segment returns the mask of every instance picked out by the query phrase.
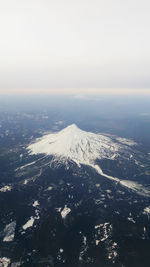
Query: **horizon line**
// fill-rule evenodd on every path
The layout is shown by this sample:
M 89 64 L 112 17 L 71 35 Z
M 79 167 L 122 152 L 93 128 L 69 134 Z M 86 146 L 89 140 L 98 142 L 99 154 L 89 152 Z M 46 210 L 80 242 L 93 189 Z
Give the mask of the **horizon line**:
M 110 88 L 58 88 L 50 89 L 34 88 L 30 88 L 24 89 L 26 88 L 22 89 L 6 89 L 0 90 L 0 95 L 16 95 L 14 94 L 21 95 L 29 95 L 33 94 L 48 95 L 90 95 L 150 95 L 150 88 L 144 89 L 136 89 L 122 88 L 118 89 Z

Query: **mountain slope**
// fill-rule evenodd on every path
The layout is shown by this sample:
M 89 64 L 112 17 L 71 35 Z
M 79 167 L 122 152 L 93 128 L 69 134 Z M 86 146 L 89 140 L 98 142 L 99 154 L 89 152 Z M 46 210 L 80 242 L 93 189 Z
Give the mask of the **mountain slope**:
M 124 161 L 128 161 L 133 160 L 134 164 L 140 165 L 134 156 L 134 152 L 132 148 L 136 143 L 129 139 L 117 137 L 109 135 L 99 134 L 84 131 L 80 129 L 74 124 L 72 124 L 60 131 L 55 133 L 51 133 L 42 137 L 38 139 L 27 147 L 30 155 L 43 154 L 49 156 L 53 156 L 52 163 L 58 163 L 54 165 L 56 166 L 62 164 L 68 166 L 68 162 L 72 161 L 79 166 L 82 164 L 89 166 L 93 168 L 101 175 L 105 177 L 118 183 L 118 182 L 123 186 L 127 187 L 141 195 L 149 196 L 150 194 L 149 190 L 144 186 L 134 181 L 125 180 L 120 178 L 109 175 L 103 172 L 100 166 L 96 164 L 96 160 L 109 159 L 109 160 L 120 159 Z
M 127 139 L 120 139 L 119 143 L 117 139 L 113 138 L 103 135 L 84 131 L 80 129 L 74 124 L 72 124 L 59 132 L 46 135 L 41 138 L 34 143 L 28 146 L 28 150 L 30 151 L 30 154 L 40 154 L 42 153 L 48 155 L 53 155 L 60 160 L 64 160 L 64 161 L 68 159 L 73 161 L 78 164 L 84 164 L 89 165 L 93 164 L 97 158 L 100 159 L 106 158 L 109 159 L 113 159 L 119 155 L 123 151 L 127 153 L 128 147 L 123 143 L 127 143 L 129 147 L 136 144 L 132 141 Z

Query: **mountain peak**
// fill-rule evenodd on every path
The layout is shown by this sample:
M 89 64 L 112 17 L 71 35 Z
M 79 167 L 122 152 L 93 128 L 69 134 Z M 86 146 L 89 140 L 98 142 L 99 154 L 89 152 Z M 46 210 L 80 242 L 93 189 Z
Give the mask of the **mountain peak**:
M 74 123 L 66 127 L 68 128 L 75 129 L 79 129 L 77 125 Z
M 76 124 L 72 124 L 68 126 L 61 131 L 69 131 L 67 130 L 73 131 L 82 130 L 79 128 L 78 127 Z
M 103 135 L 84 131 L 78 128 L 76 124 L 71 124 L 62 130 L 56 133 L 52 133 L 44 136 L 36 141 L 36 142 L 28 146 L 28 150 L 30 151 L 30 154 L 40 154 L 53 155 L 56 160 L 64 162 L 70 160 L 75 162 L 78 164 L 84 164 L 89 165 L 94 164 L 95 160 L 104 158 L 113 159 L 126 147 L 125 145 L 117 142 L 117 139 L 115 140 L 110 137 Z

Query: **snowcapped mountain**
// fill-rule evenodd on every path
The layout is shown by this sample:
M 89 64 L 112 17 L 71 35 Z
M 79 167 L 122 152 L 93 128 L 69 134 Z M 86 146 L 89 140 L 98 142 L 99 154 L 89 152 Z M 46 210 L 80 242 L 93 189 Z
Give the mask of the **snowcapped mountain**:
M 133 141 L 126 139 L 121 138 L 118 140 L 113 137 L 113 139 L 110 137 L 101 134 L 97 134 L 89 132 L 84 131 L 80 129 L 74 124 L 72 124 L 59 132 L 46 135 L 39 139 L 34 143 L 28 146 L 30 154 L 40 154 L 42 153 L 48 155 L 54 155 L 58 159 L 63 161 L 68 160 L 73 161 L 79 165 L 82 164 L 89 165 L 93 164 L 97 158 L 100 159 L 106 158 L 109 159 L 113 159 L 119 155 L 122 150 L 127 150 L 127 146 L 125 144 L 129 146 L 136 145 Z
M 149 191 L 141 185 L 136 182 L 122 179 L 104 173 L 100 166 L 96 164 L 96 160 L 108 159 L 110 160 L 119 159 L 123 159 L 128 161 L 133 160 L 134 164 L 138 164 L 137 160 L 133 158 L 134 152 L 132 148 L 136 143 L 129 139 L 117 137 L 110 135 L 106 135 L 97 133 L 87 132 L 82 130 L 78 128 L 76 124 L 73 124 L 68 126 L 62 130 L 58 132 L 45 135 L 34 142 L 27 147 L 30 155 L 44 154 L 53 158 L 50 163 L 56 163 L 55 166 L 62 164 L 68 166 L 68 162 L 72 162 L 76 163 L 79 167 L 82 165 L 86 165 L 91 167 L 95 169 L 99 174 L 107 178 L 119 182 L 123 186 L 130 188 L 134 191 L 136 191 L 140 194 L 149 194 Z M 29 165 L 35 164 L 37 162 L 33 162 L 33 163 L 23 166 L 23 168 Z M 143 191 L 140 189 L 143 188 Z

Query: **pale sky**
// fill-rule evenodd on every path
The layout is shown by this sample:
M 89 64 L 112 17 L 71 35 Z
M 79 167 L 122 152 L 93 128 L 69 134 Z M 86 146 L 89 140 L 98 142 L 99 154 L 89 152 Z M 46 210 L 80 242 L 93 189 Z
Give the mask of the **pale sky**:
M 12 90 L 23 91 L 36 88 L 39 90 L 54 90 L 57 88 L 71 90 L 71 88 L 104 88 L 128 88 L 143 89 L 150 88 L 150 0 L 51 0 L 0 0 L 0 93 L 8 92 Z

